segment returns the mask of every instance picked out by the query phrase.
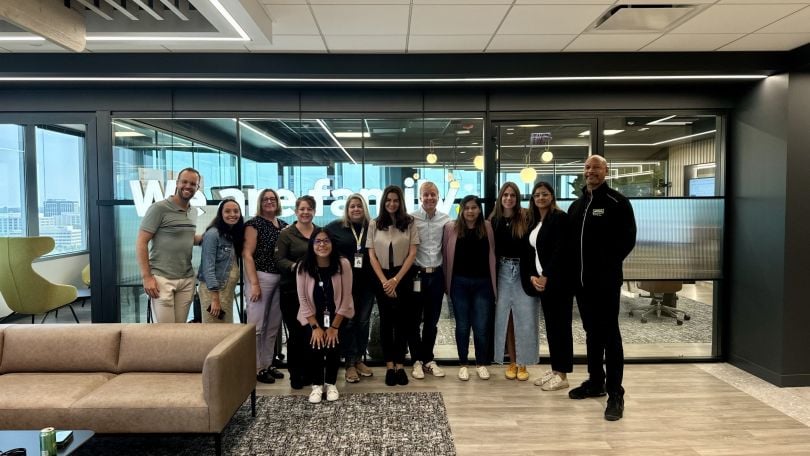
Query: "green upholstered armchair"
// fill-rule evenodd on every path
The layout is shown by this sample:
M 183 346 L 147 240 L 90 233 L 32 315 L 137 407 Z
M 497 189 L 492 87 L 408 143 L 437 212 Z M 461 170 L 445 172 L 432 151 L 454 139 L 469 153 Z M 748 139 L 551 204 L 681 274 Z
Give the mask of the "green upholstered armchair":
M 33 324 L 35 314 L 45 314 L 65 306 L 69 307 L 77 323 L 79 322 L 74 310 L 70 304 L 77 298 L 77 289 L 69 285 L 53 284 L 34 271 L 32 265 L 33 260 L 51 251 L 55 246 L 55 240 L 50 237 L 27 237 L 23 238 L 7 237 L 0 237 L 0 292 L 13 313 L 0 320 L 1 323 L 15 314 L 31 315 Z

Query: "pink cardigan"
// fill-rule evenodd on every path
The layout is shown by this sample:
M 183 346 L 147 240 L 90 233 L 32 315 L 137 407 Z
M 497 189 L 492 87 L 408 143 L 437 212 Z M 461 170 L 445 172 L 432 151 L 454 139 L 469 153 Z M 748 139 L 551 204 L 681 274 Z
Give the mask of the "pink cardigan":
M 336 314 L 342 315 L 346 319 L 351 319 L 355 313 L 352 294 L 352 267 L 348 260 L 341 256 L 340 261 L 341 272 L 334 274 L 331 278 L 334 293 L 335 307 Z M 296 275 L 299 300 L 299 310 L 297 316 L 298 321 L 303 325 L 308 325 L 307 317 L 315 315 L 316 309 L 313 296 L 316 283 L 316 279 L 309 274 L 305 272 Z
M 447 222 L 444 227 L 443 246 L 442 250 L 443 254 L 443 262 L 445 269 L 446 292 L 449 294 L 451 288 L 451 284 L 453 273 L 453 266 L 457 236 L 455 229 L 455 222 Z M 489 267 L 493 291 L 497 297 L 496 278 L 496 266 L 494 234 L 493 230 L 489 221 L 485 221 L 485 228 L 487 235 L 489 246 Z

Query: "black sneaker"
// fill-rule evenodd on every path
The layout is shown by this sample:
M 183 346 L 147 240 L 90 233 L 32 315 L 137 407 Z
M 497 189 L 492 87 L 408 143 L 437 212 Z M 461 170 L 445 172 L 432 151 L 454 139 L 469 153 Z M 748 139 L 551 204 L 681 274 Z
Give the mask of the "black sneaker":
M 606 392 L 604 383 L 597 386 L 591 380 L 587 380 L 580 385 L 580 386 L 569 391 L 569 398 L 578 400 L 588 398 L 605 396 Z
M 387 369 L 385 379 L 385 384 L 389 386 L 395 386 L 397 383 L 397 378 L 396 371 L 393 369 Z
M 408 377 L 404 369 L 397 369 L 396 372 L 396 383 L 399 385 L 407 385 L 409 382 Z
M 275 383 L 275 380 L 268 370 L 264 369 L 262 369 L 257 373 L 256 377 L 257 381 L 262 383 L 271 384 Z
M 624 400 L 622 395 L 617 394 L 613 394 L 608 397 L 606 409 L 604 413 L 605 419 L 609 421 L 617 421 L 623 417 L 624 405 Z
M 270 367 L 270 368 L 266 370 L 268 371 L 269 375 L 276 379 L 282 379 L 284 378 L 284 374 L 276 369 L 275 367 Z

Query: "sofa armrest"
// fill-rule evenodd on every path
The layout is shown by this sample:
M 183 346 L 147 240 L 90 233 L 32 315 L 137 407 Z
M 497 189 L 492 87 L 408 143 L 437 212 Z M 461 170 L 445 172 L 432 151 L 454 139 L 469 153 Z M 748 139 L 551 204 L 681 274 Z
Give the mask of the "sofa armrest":
M 203 390 L 204 397 L 209 408 L 210 432 L 221 432 L 236 411 L 255 388 L 256 384 L 255 369 L 256 358 L 255 335 L 255 325 L 239 325 L 240 330 L 227 338 L 214 347 L 205 359 L 202 372 Z

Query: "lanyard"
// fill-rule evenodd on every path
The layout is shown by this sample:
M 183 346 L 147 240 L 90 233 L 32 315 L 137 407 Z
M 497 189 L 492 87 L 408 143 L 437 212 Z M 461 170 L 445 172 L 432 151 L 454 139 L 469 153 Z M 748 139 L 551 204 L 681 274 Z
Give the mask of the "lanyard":
M 359 253 L 361 250 L 361 240 L 365 231 L 365 227 L 362 228 L 358 236 L 354 228 L 354 224 L 351 224 L 351 230 L 354 237 L 356 241 L 356 248 Z

